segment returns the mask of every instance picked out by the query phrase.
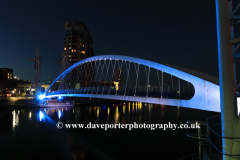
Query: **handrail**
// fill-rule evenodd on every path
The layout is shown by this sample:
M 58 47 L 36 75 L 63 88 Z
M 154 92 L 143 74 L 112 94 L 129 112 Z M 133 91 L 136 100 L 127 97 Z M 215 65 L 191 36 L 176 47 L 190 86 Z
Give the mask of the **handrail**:
M 220 116 L 222 115 L 217 115 L 210 117 L 206 120 L 208 121 L 206 123 L 205 121 L 207 128 L 208 129 L 218 136 L 220 138 L 224 138 L 229 139 L 236 142 L 240 142 L 240 141 L 233 140 L 236 139 L 240 139 L 240 137 L 224 137 L 219 134 L 215 131 L 215 126 L 220 125 L 221 125 L 221 121 L 220 123 L 215 123 L 215 118 Z M 234 157 L 235 156 L 240 156 L 240 155 L 233 155 L 224 153 L 214 145 L 210 139 L 210 137 L 208 136 L 206 136 L 207 141 L 217 150 L 220 154 L 232 157 L 236 159 L 240 159 L 240 158 Z M 209 120 L 212 119 L 213 119 L 213 125 L 209 125 Z M 214 129 L 214 130 L 212 129 L 213 127 Z
M 207 120 L 207 122 L 199 121 L 191 121 L 187 122 L 189 121 L 186 122 L 190 124 L 193 123 L 197 122 L 201 125 L 206 125 L 207 129 L 207 132 L 206 136 L 200 135 L 200 136 L 196 134 L 188 134 L 188 129 L 186 130 L 187 134 L 188 137 L 200 139 L 206 140 L 210 144 L 222 155 L 228 156 L 232 157 L 236 159 L 240 159 L 240 158 L 239 158 L 235 156 L 240 156 L 240 155 L 233 155 L 224 153 L 214 145 L 212 141 L 211 142 L 208 130 L 212 131 L 215 134 L 220 138 L 224 138 L 229 139 L 236 142 L 240 142 L 240 141 L 234 140 L 236 139 L 240 139 L 240 137 L 224 137 L 220 135 L 220 134 L 216 132 L 218 131 L 215 131 L 215 126 L 220 125 L 221 125 L 221 121 L 220 123 L 215 123 L 215 118 L 220 116 L 222 115 L 214 115 L 216 116 L 209 117 Z M 191 157 L 192 155 L 192 160 L 194 155 L 199 154 L 199 152 L 194 154 L 193 154 L 189 156 L 185 157 L 181 159 L 178 160 L 180 160 Z M 213 119 L 212 122 L 214 124 L 210 125 L 209 124 L 209 123 L 211 119 Z M 211 153 L 211 146 L 210 148 L 210 155 Z

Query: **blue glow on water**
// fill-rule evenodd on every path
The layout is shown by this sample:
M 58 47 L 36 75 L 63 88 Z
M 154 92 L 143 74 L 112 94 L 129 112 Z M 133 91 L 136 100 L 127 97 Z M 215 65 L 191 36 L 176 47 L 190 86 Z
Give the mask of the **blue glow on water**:
M 44 115 L 42 111 L 39 111 L 39 119 L 41 122 L 44 117 Z
M 60 119 L 62 116 L 62 112 L 59 108 L 58 110 L 58 118 Z
M 103 106 L 103 109 L 105 109 L 105 106 Z

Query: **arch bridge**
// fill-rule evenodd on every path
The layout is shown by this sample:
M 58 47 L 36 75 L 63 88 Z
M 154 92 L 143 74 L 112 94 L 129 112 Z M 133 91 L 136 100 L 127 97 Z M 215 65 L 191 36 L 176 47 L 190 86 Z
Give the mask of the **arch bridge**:
M 141 102 L 167 105 L 178 106 L 211 111 L 220 112 L 220 92 L 219 85 L 213 83 L 207 80 L 163 64 L 158 63 L 138 58 L 118 55 L 103 55 L 101 56 L 96 56 L 85 59 L 74 64 L 67 69 L 57 77 L 49 87 L 44 94 L 44 97 L 56 97 L 60 96 L 67 97 L 86 97 L 110 99 Z

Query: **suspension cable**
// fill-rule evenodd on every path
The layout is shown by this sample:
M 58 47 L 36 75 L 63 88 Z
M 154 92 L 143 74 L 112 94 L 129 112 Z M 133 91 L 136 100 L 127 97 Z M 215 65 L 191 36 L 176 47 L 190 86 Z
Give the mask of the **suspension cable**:
M 118 65 L 120 68 L 120 72 L 119 70 L 120 73 L 118 79 L 120 85 L 120 79 L 122 71 L 123 59 L 122 62 L 121 67 L 120 67 L 119 62 L 117 59 L 118 63 Z M 116 96 L 117 94 L 117 89 L 116 91 Z M 123 83 L 123 78 L 122 81 Z
M 138 69 L 136 69 L 136 66 L 134 62 L 135 71 L 136 70 L 137 71 L 136 75 L 137 75 L 136 81 L 135 90 L 134 96 L 136 96 L 136 90 L 138 78 L 139 68 L 139 63 L 138 65 Z
M 96 61 L 91 61 L 90 64 L 91 62 L 91 66 L 89 72 L 90 77 L 90 81 L 87 93 L 88 95 L 89 89 L 90 89 L 93 76 L 95 70 L 94 69 L 93 63 Z M 91 73 L 92 70 L 92 75 Z
M 98 67 L 95 67 L 97 66 L 97 59 L 96 62 L 96 66 L 95 64 L 94 70 L 95 72 L 95 68 L 97 68 L 97 71 L 95 79 L 93 85 L 92 93 L 90 94 L 93 94 L 94 88 L 95 85 L 98 77 L 98 71 L 100 67 L 99 67 L 101 63 L 101 60 L 99 60 L 99 62 Z
M 101 85 L 101 79 L 103 72 L 104 67 L 106 62 L 106 59 L 104 59 L 104 63 L 102 67 L 101 66 L 102 72 L 100 76 L 100 81 L 98 85 L 96 95 L 98 93 L 99 85 Z
M 103 89 L 102 94 L 104 93 L 105 86 L 108 75 L 109 67 L 111 61 L 110 59 L 107 69 L 107 73 L 105 78 L 104 85 Z
M 163 98 L 163 70 L 162 72 L 162 83 L 161 94 L 161 98 Z
M 157 74 L 159 85 L 159 93 L 160 95 L 161 84 L 159 83 L 161 83 L 159 79 L 159 76 L 158 71 L 157 69 Z
M 115 76 L 114 72 L 115 70 L 116 61 L 115 59 L 114 67 L 112 67 L 113 71 L 113 74 L 111 75 Z M 109 95 L 111 87 L 111 76 L 110 78 L 110 86 L 108 94 Z
M 129 75 L 130 63 L 132 62 L 129 62 L 129 68 L 127 68 L 128 72 L 127 70 L 127 79 L 126 83 L 124 97 L 126 95 L 126 91 L 127 83 Z M 127 63 L 125 59 L 125 64 Z M 126 65 L 126 66 L 127 66 L 128 65 Z

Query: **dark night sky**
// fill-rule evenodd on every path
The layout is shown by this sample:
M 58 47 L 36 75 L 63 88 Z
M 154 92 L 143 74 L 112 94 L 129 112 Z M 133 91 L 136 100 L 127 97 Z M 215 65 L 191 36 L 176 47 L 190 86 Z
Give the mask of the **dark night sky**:
M 14 76 L 18 76 L 22 79 L 33 80 L 34 70 L 34 62 L 27 59 L 28 57 L 34 58 L 36 45 L 39 48 L 42 59 L 42 82 L 48 83 L 48 81 L 53 80 L 59 75 L 59 66 L 58 62 L 63 52 L 63 48 L 65 33 L 64 25 L 69 20 L 77 19 L 87 25 L 94 43 L 93 47 L 95 55 L 108 55 L 112 54 L 117 55 L 126 55 L 159 62 L 172 64 L 197 70 L 218 76 L 217 40 L 215 4 L 215 0 L 173 0 L 169 1 L 155 0 L 114 0 L 89 0 L 77 1 L 43 0 L 39 1 L 21 0 L 23 1 L 12 0 L 11 2 L 5 1 L 0 1 L 0 33 L 1 37 L 0 48 L 0 68 L 6 67 L 14 69 Z

